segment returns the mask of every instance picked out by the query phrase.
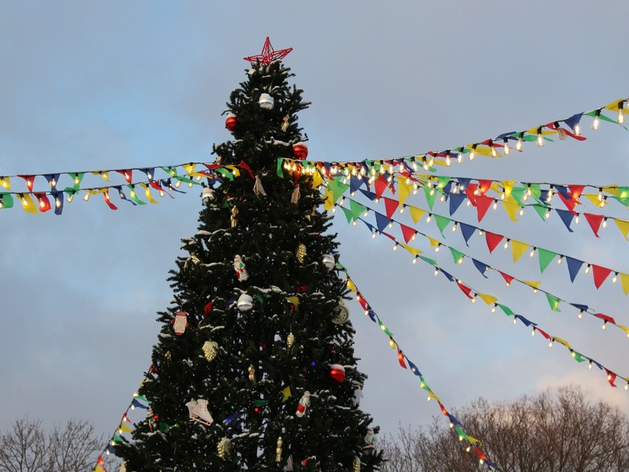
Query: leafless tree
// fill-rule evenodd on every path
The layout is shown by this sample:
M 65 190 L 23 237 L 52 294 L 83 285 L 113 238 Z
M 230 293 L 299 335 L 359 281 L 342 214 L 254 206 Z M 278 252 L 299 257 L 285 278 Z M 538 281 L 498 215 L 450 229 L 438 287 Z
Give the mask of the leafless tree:
M 629 470 L 629 418 L 617 408 L 604 402 L 590 402 L 579 388 L 563 387 L 553 394 L 549 391 L 535 397 L 524 396 L 512 402 L 490 403 L 482 399 L 477 400 L 454 414 L 464 425 L 467 432 L 483 441 L 482 448 L 501 472 L 617 472 Z M 416 430 L 400 428 L 397 438 L 390 436 L 384 438 L 381 446 L 388 461 L 383 467 L 383 472 L 476 472 L 486 470 L 486 466 L 481 466 L 474 452 L 468 453 L 456 434 L 443 425 L 443 417 L 438 417 L 429 427 Z
M 14 421 L 10 431 L 0 433 L 0 472 L 81 472 L 93 470 L 97 459 L 105 444 L 104 438 L 96 435 L 93 426 L 85 421 L 69 420 L 63 427 L 57 426 L 51 431 L 44 430 L 40 421 L 31 421 L 25 418 Z

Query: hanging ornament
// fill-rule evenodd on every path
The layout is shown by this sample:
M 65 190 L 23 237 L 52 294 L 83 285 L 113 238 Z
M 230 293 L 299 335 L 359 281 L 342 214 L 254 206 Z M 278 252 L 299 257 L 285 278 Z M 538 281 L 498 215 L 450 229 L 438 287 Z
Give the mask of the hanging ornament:
M 234 258 L 234 269 L 236 272 L 236 276 L 237 274 L 238 281 L 245 281 L 247 280 L 249 276 L 247 270 L 246 272 L 245 264 L 243 263 L 240 255 L 236 255 Z
M 259 105 L 262 109 L 267 110 L 272 110 L 274 107 L 274 101 L 273 97 L 266 93 L 262 93 L 260 96 L 259 101 Z
M 353 463 L 353 472 L 360 472 L 361 466 L 361 462 L 359 458 L 360 457 L 355 456 Z
M 301 195 L 300 194 L 300 188 L 298 183 L 294 188 L 291 197 L 291 203 L 296 204 L 298 203 Z
M 188 258 L 184 264 L 184 269 L 187 269 L 190 263 L 191 264 L 196 264 L 200 262 L 200 260 L 195 254 L 191 254 Z
M 204 355 L 204 356 L 208 362 L 212 362 L 216 357 L 218 353 L 218 343 L 214 341 L 207 341 L 203 344 L 202 348 Z
M 365 437 L 365 444 L 363 447 L 363 452 L 367 455 L 371 455 L 375 453 L 375 444 L 376 440 L 374 430 L 371 428 L 369 428 Z
M 245 293 L 244 293 L 240 295 L 240 296 L 237 303 L 237 306 L 240 311 L 245 312 L 250 311 L 253 307 L 253 298 L 249 295 Z
M 296 257 L 299 263 L 302 264 L 305 262 L 305 259 L 307 252 L 306 246 L 302 243 L 300 243 L 297 248 L 296 253 Z
M 322 258 L 322 262 L 325 267 L 330 271 L 334 269 L 336 265 L 336 261 L 334 256 L 331 254 L 324 254 Z
M 237 125 L 237 119 L 235 114 L 231 113 L 227 115 L 225 123 L 225 126 L 228 131 L 233 132 L 235 129 Z
M 345 370 L 343 366 L 339 364 L 332 364 L 330 367 L 330 376 L 334 381 L 338 383 L 342 383 L 344 381 L 345 377 Z
M 359 385 L 354 391 L 353 399 L 353 403 L 357 406 L 359 406 L 361 399 L 363 396 L 362 389 Z
M 219 457 L 223 460 L 227 460 L 231 457 L 232 443 L 229 438 L 223 437 L 219 442 L 217 446 L 217 450 Z
M 186 405 L 188 407 L 190 418 L 193 421 L 209 426 L 213 423 L 213 419 L 207 408 L 208 400 L 204 399 L 190 400 Z
M 301 160 L 305 159 L 308 155 L 308 146 L 303 142 L 299 142 L 293 145 L 293 156 L 297 159 Z
M 238 208 L 235 205 L 231 210 L 231 215 L 230 219 L 231 221 L 231 228 L 236 227 L 237 223 Z
M 291 472 L 294 470 L 293 467 L 293 462 L 292 455 L 290 455 L 287 460 L 286 464 L 283 469 L 284 472 Z
M 172 320 L 173 325 L 175 334 L 180 336 L 183 335 L 185 331 L 188 326 L 187 313 L 182 311 L 177 312 L 174 320 Z
M 284 132 L 286 132 L 288 128 L 289 124 L 289 115 L 285 115 L 282 122 L 281 129 Z
M 304 416 L 309 408 L 311 403 L 310 398 L 310 393 L 306 390 L 303 395 L 299 401 L 296 412 L 296 416 L 300 418 Z
M 282 449 L 283 441 L 281 436 L 279 436 L 277 441 L 276 448 L 276 453 L 275 462 L 281 462 Z
M 262 185 L 259 175 L 255 175 L 255 181 L 253 189 L 254 193 L 258 196 L 262 195 L 266 195 L 266 193 Z
M 347 322 L 349 318 L 349 310 L 341 300 L 338 305 L 333 309 L 332 314 L 332 323 L 339 325 L 343 324 Z
M 292 332 L 288 334 L 286 341 L 287 349 L 289 349 L 290 350 L 294 344 L 295 340 L 295 337 Z
M 208 187 L 204 187 L 202 191 L 202 195 L 201 197 L 204 202 L 208 200 L 212 201 L 213 200 L 215 199 L 215 191 L 212 189 Z
M 253 383 L 255 383 L 256 379 L 255 368 L 252 364 L 248 368 L 248 373 L 249 381 Z

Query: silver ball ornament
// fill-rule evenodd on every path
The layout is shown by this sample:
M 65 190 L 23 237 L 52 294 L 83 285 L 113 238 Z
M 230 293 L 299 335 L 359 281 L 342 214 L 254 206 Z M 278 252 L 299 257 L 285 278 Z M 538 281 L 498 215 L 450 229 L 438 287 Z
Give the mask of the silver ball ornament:
M 325 267 L 329 270 L 333 270 L 334 269 L 336 265 L 336 261 L 333 255 L 331 254 L 324 254 L 322 258 L 322 262 Z
M 274 107 L 274 100 L 272 96 L 266 93 L 262 93 L 260 96 L 259 101 L 259 105 L 262 109 L 267 110 L 272 110 Z
M 253 298 L 249 295 L 245 293 L 242 293 L 237 302 L 237 306 L 239 310 L 244 312 L 249 311 L 253 308 Z

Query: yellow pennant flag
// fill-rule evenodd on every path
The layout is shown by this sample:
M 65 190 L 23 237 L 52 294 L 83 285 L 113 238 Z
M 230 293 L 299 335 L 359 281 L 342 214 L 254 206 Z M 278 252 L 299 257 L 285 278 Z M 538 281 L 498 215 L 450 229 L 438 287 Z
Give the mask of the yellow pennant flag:
M 620 328 L 626 333 L 629 338 L 629 328 L 625 327 L 627 326 L 621 325 L 616 325 Z
M 154 204 L 158 204 L 158 202 L 152 197 L 148 184 L 144 183 L 139 184 L 145 189 L 145 194 L 150 203 Z
M 399 245 L 413 255 L 419 255 L 423 253 L 424 252 L 420 250 L 407 245 L 402 243 L 399 243 Z
M 296 296 L 290 296 L 286 297 L 286 299 L 289 303 L 293 304 L 298 311 L 299 305 L 299 298 Z
M 95 472 L 105 472 L 103 468 L 102 469 L 100 465 L 96 465 L 94 471 Z
M 429 241 L 431 247 L 434 247 L 440 245 L 440 241 L 437 240 L 429 236 L 426 236 L 426 237 Z
M 317 188 L 325 181 L 324 177 L 321 172 L 321 171 L 317 169 L 312 176 L 312 187 Z
M 571 348 L 570 344 L 566 341 L 560 338 L 556 337 L 553 336 L 553 339 L 561 344 L 565 346 L 569 349 L 571 349 Z
M 622 287 L 625 295 L 629 295 L 629 274 L 621 273 L 619 273 Z
M 352 292 L 356 292 L 357 290 L 357 288 L 353 282 L 349 277 L 346 278 L 347 288 Z
M 285 387 L 281 392 L 282 398 L 282 402 L 284 402 L 290 398 L 292 394 L 291 391 L 290 387 Z
M 512 251 L 513 259 L 514 262 L 517 262 L 518 260 L 528 248 L 530 246 L 526 243 L 525 243 L 515 240 L 511 240 L 510 243 Z
M 472 437 L 468 435 L 467 434 L 467 438 L 470 444 L 474 444 L 478 443 L 479 445 L 483 443 L 478 439 L 473 437 Z
M 233 165 L 224 166 L 231 170 L 233 175 L 236 177 L 239 177 L 240 175 L 240 169 Z M 204 175 L 203 174 L 197 173 L 195 171 L 195 173 L 191 175 L 204 177 Z
M 423 210 L 419 208 L 411 206 L 408 206 L 411 216 L 414 222 L 417 224 L 418 222 L 422 217 L 425 213 L 425 210 Z
M 518 221 L 516 215 L 517 215 L 519 210 L 520 210 L 520 207 L 511 196 L 509 199 L 505 200 L 502 201 L 503 207 L 510 218 L 514 222 Z
M 435 395 L 432 391 L 429 391 L 429 397 L 434 399 L 438 402 L 441 403 L 439 397 Z
M 132 428 L 125 423 L 121 423 L 118 429 L 119 432 L 122 433 L 127 432 L 131 432 L 133 431 Z
M 97 175 L 101 177 L 106 181 L 108 182 L 109 180 L 109 171 L 95 171 L 97 172 L 92 172 L 93 175 Z
M 23 208 L 26 212 L 34 214 L 38 214 L 37 206 L 34 202 L 30 194 L 19 194 L 19 195 L 22 205 Z
M 477 294 L 487 305 L 491 305 L 495 303 L 498 300 L 497 297 L 487 294 L 477 293 Z
M 399 179 L 398 186 L 398 190 L 399 204 L 402 205 L 413 189 L 413 184 L 409 184 L 406 178 L 403 182 L 402 179 Z
M 593 193 L 589 193 L 587 194 L 583 193 L 582 196 L 585 196 L 591 202 L 596 206 L 601 207 L 604 205 L 604 200 L 599 200 L 599 198 L 598 193 L 594 194 Z
M 324 205 L 324 209 L 326 212 L 333 208 L 334 204 L 334 198 L 333 191 L 329 189 L 325 191 Z
M 614 219 L 614 221 L 619 229 L 626 240 L 629 240 L 628 236 L 629 230 L 629 221 Z
M 538 289 L 540 284 L 541 284 L 541 281 L 527 281 L 523 280 L 522 282 L 527 285 L 535 289 Z
M 620 192 L 617 186 L 609 186 L 601 188 L 603 191 L 608 193 L 612 195 L 619 196 L 620 194 Z
M 5 189 L 10 190 L 11 186 L 10 181 L 10 177 L 0 177 L 0 186 L 1 186 Z
M 515 181 L 511 180 L 507 180 L 503 181 L 500 181 L 503 187 L 503 191 L 504 195 L 507 200 L 511 195 L 513 187 L 515 183 Z

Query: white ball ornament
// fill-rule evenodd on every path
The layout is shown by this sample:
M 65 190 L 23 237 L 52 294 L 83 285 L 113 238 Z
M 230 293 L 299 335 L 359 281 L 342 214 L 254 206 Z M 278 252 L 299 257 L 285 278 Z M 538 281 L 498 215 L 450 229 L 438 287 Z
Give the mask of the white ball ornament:
M 333 270 L 334 269 L 336 265 L 336 261 L 333 255 L 331 254 L 324 254 L 322 258 L 322 262 L 325 267 L 329 270 Z
M 238 309 L 241 311 L 245 312 L 250 311 L 253 307 L 253 298 L 249 295 L 245 293 L 243 293 L 239 298 L 237 304 Z
M 272 110 L 274 107 L 274 100 L 272 96 L 266 93 L 262 93 L 260 96 L 259 101 L 259 105 L 262 109 L 267 110 Z
M 202 193 L 202 201 L 210 200 L 214 200 L 215 196 L 215 193 L 213 189 L 206 187 L 204 187 Z
M 342 301 L 333 309 L 333 313 L 332 322 L 335 324 L 340 325 L 346 323 L 348 320 L 350 315 L 348 309 Z

